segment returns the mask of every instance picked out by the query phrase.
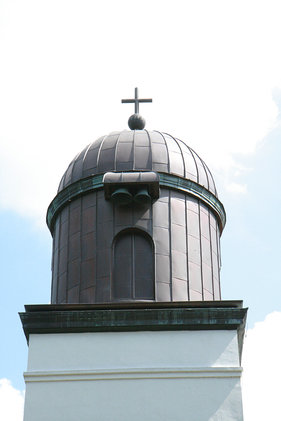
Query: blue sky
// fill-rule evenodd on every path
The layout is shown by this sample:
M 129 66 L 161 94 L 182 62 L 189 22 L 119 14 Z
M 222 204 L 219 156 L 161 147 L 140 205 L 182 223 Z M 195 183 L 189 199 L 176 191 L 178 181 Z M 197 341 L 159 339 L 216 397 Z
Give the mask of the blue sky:
M 45 225 L 45 210 L 55 194 L 60 179 L 72 157 L 87 144 L 101 135 L 126 128 L 129 115 L 134 111 L 131 105 L 121 105 L 121 98 L 131 97 L 135 86 L 139 86 L 140 96 L 153 98 L 153 104 L 142 104 L 140 111 L 147 120 L 147 128 L 165 131 L 183 140 L 201 155 L 213 172 L 221 200 L 226 208 L 227 222 L 222 238 L 222 294 L 224 299 L 242 299 L 249 309 L 245 350 L 244 397 L 245 421 L 261 421 L 264 408 L 271 408 L 273 420 L 279 403 L 275 396 L 276 377 L 281 374 L 281 365 L 273 350 L 281 352 L 280 213 L 281 145 L 280 106 L 281 102 L 280 7 L 277 1 L 173 1 L 142 1 L 141 6 L 125 0 L 96 2 L 88 1 L 69 1 L 1 0 L 0 7 L 0 184 L 1 319 L 0 402 L 6 402 L 9 410 L 3 409 L 0 417 L 12 421 L 21 421 L 23 380 L 22 374 L 27 364 L 27 346 L 18 315 L 27 303 L 49 303 L 51 279 L 51 237 Z M 268 384 L 261 399 L 257 399 L 256 380 Z M 272 361 L 272 369 L 265 373 L 260 369 Z M 11 414 L 11 404 L 15 409 L 15 414 Z
M 278 190 L 278 186 L 281 175 L 280 159 L 281 155 L 281 129 L 277 126 L 264 140 L 254 155 L 240 160 L 252 169 L 242 178 L 247 187 L 247 193 L 242 196 L 235 197 L 226 193 L 224 201 L 227 212 L 227 225 L 222 237 L 223 266 L 222 271 L 222 285 L 224 298 L 242 297 L 244 301 L 244 305 L 249 306 L 248 326 L 252 328 L 255 321 L 262 320 L 269 313 L 274 310 L 280 310 L 280 239 L 281 233 L 280 212 L 281 198 Z

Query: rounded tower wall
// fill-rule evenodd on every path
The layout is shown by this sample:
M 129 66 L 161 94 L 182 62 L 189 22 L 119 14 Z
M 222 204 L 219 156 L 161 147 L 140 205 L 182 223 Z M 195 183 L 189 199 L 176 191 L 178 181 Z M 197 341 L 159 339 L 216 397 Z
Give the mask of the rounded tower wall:
M 89 192 L 68 202 L 56 216 L 53 230 L 52 303 L 97 303 L 123 301 L 175 301 L 198 300 L 220 300 L 220 282 L 219 278 L 220 254 L 219 240 L 220 232 L 217 214 L 199 199 L 183 192 L 161 186 L 158 199 L 146 205 L 133 203 L 124 207 L 105 199 L 105 194 L 103 188 Z M 121 244 L 115 244 L 118 237 L 122 238 Z M 146 237 L 151 239 L 152 247 L 150 247 Z

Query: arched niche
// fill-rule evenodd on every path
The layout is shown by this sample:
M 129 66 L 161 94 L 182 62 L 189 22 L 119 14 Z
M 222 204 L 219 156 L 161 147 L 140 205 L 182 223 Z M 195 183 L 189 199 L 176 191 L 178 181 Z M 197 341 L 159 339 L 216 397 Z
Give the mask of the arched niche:
M 116 236 L 113 243 L 113 256 L 112 296 L 114 300 L 155 300 L 155 289 L 154 248 L 152 239 L 148 234 L 140 230 L 131 229 L 123 231 Z

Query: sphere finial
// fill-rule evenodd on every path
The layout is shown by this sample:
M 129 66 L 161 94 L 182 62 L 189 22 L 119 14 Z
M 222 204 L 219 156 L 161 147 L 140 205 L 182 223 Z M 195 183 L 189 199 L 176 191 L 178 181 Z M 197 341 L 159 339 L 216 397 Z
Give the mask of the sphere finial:
M 139 115 L 139 103 L 144 102 L 152 102 L 152 99 L 139 99 L 138 96 L 138 88 L 135 88 L 135 98 L 133 99 L 122 99 L 121 102 L 124 103 L 134 103 L 135 105 L 135 114 L 134 114 L 129 118 L 128 123 L 130 129 L 133 130 L 140 130 L 144 129 L 145 125 L 145 119 Z
M 132 115 L 131 115 L 128 121 L 128 125 L 131 130 L 143 130 L 145 126 L 146 123 L 144 118 L 140 115 L 141 114 L 136 113 Z

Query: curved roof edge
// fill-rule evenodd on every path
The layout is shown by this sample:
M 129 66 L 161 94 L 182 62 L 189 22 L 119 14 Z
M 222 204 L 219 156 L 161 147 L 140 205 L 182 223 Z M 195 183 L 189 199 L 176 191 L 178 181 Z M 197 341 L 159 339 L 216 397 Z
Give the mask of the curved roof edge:
M 66 187 L 81 179 L 94 175 L 103 174 L 107 172 L 146 171 L 152 171 L 174 175 L 190 180 L 202 186 L 217 196 L 217 193 L 213 177 L 207 165 L 198 155 L 195 151 L 188 146 L 185 142 L 170 135 L 159 131 L 135 130 L 125 130 L 117 132 L 113 132 L 106 136 L 102 136 L 87 146 L 72 160 L 62 178 L 58 190 L 61 191 Z

